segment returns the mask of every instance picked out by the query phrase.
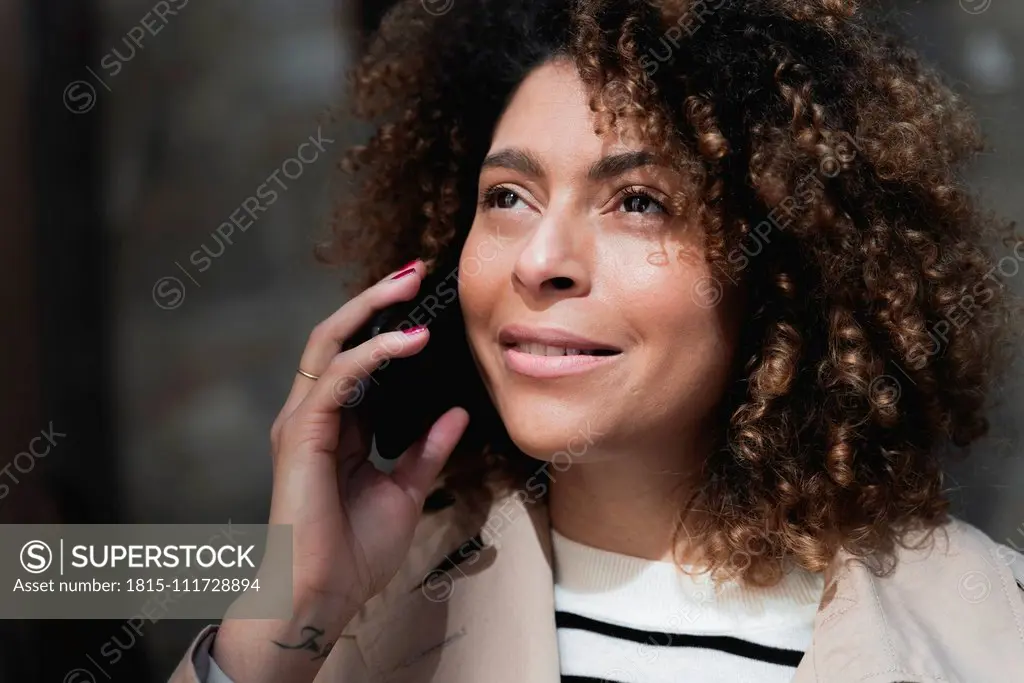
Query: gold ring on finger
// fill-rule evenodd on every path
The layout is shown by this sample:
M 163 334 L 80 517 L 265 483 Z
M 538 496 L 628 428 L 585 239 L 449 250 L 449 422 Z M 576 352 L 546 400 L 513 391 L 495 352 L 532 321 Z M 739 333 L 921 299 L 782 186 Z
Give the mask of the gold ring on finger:
M 298 367 L 297 371 L 299 374 L 315 381 L 319 379 L 319 376 L 313 374 L 305 371 Z

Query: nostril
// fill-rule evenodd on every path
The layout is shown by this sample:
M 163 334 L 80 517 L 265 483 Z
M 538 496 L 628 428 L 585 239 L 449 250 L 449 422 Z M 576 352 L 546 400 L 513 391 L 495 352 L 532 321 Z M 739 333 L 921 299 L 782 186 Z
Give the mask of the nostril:
M 571 288 L 573 285 L 573 280 L 568 277 L 560 277 L 551 278 L 551 282 L 554 287 L 559 290 L 563 290 Z

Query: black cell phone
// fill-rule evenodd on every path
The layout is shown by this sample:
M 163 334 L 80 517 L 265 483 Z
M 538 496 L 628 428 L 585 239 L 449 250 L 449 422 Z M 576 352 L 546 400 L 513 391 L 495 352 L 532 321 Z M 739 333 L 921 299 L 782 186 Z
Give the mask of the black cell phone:
M 423 325 L 428 327 L 431 336 L 424 349 L 411 357 L 390 359 L 372 372 L 350 395 L 345 407 L 354 411 L 372 432 L 376 450 L 383 459 L 396 459 L 429 429 L 433 422 L 453 406 L 462 406 L 470 415 L 470 424 L 459 443 L 458 448 L 482 448 L 488 437 L 505 433 L 472 360 L 458 297 L 458 260 L 439 261 L 424 278 L 417 293 L 410 301 L 398 303 L 380 311 L 343 345 L 343 349 L 352 348 L 381 333 Z

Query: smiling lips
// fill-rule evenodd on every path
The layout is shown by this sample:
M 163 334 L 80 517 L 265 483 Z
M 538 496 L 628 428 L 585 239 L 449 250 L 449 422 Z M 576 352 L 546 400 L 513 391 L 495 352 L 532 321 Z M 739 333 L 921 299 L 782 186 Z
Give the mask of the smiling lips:
M 500 328 L 498 339 L 503 348 L 502 355 L 507 368 L 516 373 L 537 378 L 553 378 L 583 372 L 611 362 L 621 353 L 621 349 L 608 344 L 583 337 L 555 328 L 533 328 L 513 325 Z

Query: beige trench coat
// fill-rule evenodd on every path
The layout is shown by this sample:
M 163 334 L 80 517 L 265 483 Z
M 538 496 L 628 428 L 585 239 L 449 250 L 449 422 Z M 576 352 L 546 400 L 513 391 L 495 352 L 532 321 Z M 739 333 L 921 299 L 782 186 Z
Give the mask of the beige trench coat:
M 549 522 L 544 504 L 526 506 L 511 497 L 496 499 L 487 515 L 473 514 L 458 505 L 424 516 L 405 564 L 385 590 L 370 601 L 347 626 L 325 661 L 314 683 L 558 683 L 560 679 L 554 613 Z M 826 573 L 824 594 L 815 619 L 812 643 L 795 672 L 794 683 L 985 683 L 1024 681 L 1024 556 L 956 519 L 934 536 L 934 543 L 919 550 L 900 550 L 896 571 L 880 579 L 862 565 L 841 554 Z M 203 661 L 217 628 L 211 624 L 197 636 L 170 679 L 170 683 L 202 683 L 206 673 L 193 663 Z M 485 544 L 465 544 L 484 529 Z

